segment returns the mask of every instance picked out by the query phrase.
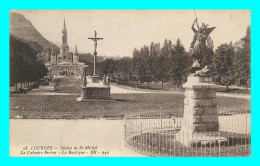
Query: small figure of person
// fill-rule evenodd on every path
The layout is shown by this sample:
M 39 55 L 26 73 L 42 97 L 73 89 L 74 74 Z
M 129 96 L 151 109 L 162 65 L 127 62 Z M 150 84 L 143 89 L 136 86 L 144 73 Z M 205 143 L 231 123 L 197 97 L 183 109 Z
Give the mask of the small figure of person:
M 103 85 L 106 85 L 106 77 L 104 73 L 103 80 Z
M 106 85 L 109 86 L 110 86 L 110 78 L 107 74 L 106 81 Z

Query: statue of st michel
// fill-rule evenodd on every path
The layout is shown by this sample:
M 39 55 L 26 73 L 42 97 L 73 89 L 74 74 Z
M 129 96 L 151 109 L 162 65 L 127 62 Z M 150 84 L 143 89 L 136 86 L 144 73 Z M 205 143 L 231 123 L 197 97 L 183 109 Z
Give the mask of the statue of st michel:
M 206 46 L 206 42 L 210 33 L 216 28 L 214 27 L 210 27 L 208 28 L 209 25 L 202 23 L 202 25 L 200 28 L 199 26 L 196 18 L 191 27 L 194 33 L 193 41 L 192 42 L 190 46 L 190 54 L 193 60 L 193 64 L 191 69 L 190 70 L 190 74 L 201 76 L 208 76 L 209 72 L 207 61 L 206 56 L 207 58 L 208 49 L 210 49 Z M 197 28 L 197 29 L 194 28 L 196 22 Z

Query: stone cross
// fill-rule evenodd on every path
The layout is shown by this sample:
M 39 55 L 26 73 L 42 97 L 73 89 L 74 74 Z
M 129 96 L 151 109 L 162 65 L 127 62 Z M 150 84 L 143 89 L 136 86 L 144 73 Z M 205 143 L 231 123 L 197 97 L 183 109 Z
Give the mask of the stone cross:
M 99 40 L 103 40 L 103 38 L 97 38 L 97 33 L 96 30 L 94 36 L 96 37 L 92 38 L 87 38 L 93 40 L 94 42 L 95 49 L 94 54 L 94 77 L 96 74 L 96 70 L 95 72 L 96 64 L 96 60 L 97 50 L 96 52 L 97 44 L 98 39 Z

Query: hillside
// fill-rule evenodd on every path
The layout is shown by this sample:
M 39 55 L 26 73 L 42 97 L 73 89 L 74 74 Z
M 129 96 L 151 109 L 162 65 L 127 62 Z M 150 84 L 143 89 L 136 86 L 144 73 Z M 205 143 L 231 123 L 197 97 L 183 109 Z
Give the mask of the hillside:
M 32 48 L 35 52 L 39 53 L 43 51 L 44 49 L 41 45 L 36 42 L 32 41 L 30 41 L 23 39 L 11 34 L 10 37 L 10 43 L 13 39 L 14 41 L 14 39 L 26 44 Z M 12 49 L 11 47 L 10 45 L 10 49 Z
M 10 64 L 11 62 L 18 63 L 20 61 L 34 62 L 37 60 L 37 56 L 36 56 L 38 52 L 39 52 L 41 48 L 42 50 L 42 46 L 36 44 L 35 42 L 33 46 L 28 43 L 31 43 L 25 40 L 12 35 L 10 35 Z
M 36 42 L 42 46 L 44 50 L 48 49 L 51 49 L 52 45 L 52 43 L 43 37 L 36 29 L 29 20 L 26 19 L 23 15 L 13 12 L 11 13 L 10 14 L 10 34 L 11 34 L 25 40 L 29 41 Z M 55 44 L 55 50 L 59 50 L 59 49 Z

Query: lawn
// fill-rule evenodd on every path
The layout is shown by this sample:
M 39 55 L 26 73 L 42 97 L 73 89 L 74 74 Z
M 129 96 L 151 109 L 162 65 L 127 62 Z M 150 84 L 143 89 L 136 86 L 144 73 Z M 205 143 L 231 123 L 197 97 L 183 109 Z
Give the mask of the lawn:
M 178 115 L 182 116 L 183 110 L 184 94 L 172 92 L 173 93 L 139 93 L 117 94 L 110 94 L 114 101 L 92 102 L 77 102 L 76 98 L 80 96 L 80 88 L 81 84 L 80 79 L 75 79 L 77 78 L 72 76 L 70 77 L 64 77 L 58 78 L 54 88 L 54 92 L 69 93 L 69 95 L 35 95 L 23 94 L 15 95 L 10 97 L 10 119 L 18 116 L 22 118 L 43 119 L 72 119 L 95 118 L 122 118 L 125 114 L 142 112 L 143 113 L 146 111 L 155 113 L 160 109 L 168 110 L 175 113 L 178 112 Z M 251 100 L 226 97 L 217 97 L 218 107 L 219 114 L 230 114 L 230 112 L 251 112 Z
M 64 93 L 80 93 L 80 89 L 81 85 L 80 79 L 76 79 L 76 78 L 72 76 L 70 77 L 64 77 L 58 78 L 55 86 L 54 89 L 55 92 Z
M 251 136 L 247 135 L 227 134 L 221 131 L 220 136 L 226 137 L 228 141 L 220 144 L 219 145 L 217 141 L 212 143 L 205 144 L 201 144 L 201 142 L 194 142 L 192 147 L 185 146 L 174 138 L 176 136 L 165 133 L 146 133 L 134 136 L 127 141 L 127 145 L 131 148 L 142 153 L 146 154 L 150 156 L 177 156 L 181 157 L 184 156 L 193 157 L 197 156 L 206 157 L 213 156 L 215 157 L 220 156 L 224 157 L 231 156 L 235 156 L 239 157 L 246 156 L 251 156 L 251 142 L 250 144 Z
M 24 118 L 29 118 L 36 119 L 40 118 L 67 119 L 95 118 L 120 118 L 124 117 L 125 113 L 137 112 L 141 112 L 159 109 L 165 109 L 178 111 L 183 112 L 183 105 L 184 95 L 182 94 L 155 93 L 149 94 L 150 93 L 137 94 L 112 94 L 111 97 L 116 101 L 92 102 L 77 102 L 76 99 L 79 95 L 33 95 L 25 95 L 23 94 L 10 97 L 10 118 L 13 118 L 18 115 Z M 218 109 L 220 114 L 232 111 L 247 112 L 251 112 L 251 105 L 250 100 L 246 99 L 242 99 L 226 97 L 217 97 Z
M 147 83 L 146 82 L 144 83 L 139 83 L 138 86 L 139 87 L 137 88 L 143 89 L 158 90 L 163 90 L 161 89 L 168 90 L 179 90 L 175 85 L 170 82 L 164 82 L 163 85 L 163 89 L 162 86 L 162 82 L 150 82 L 147 87 Z M 131 85 L 134 87 L 136 87 L 137 86 L 136 84 Z
M 240 87 L 241 88 L 235 87 L 231 87 L 233 86 L 229 87 L 228 92 L 226 88 L 227 87 L 221 86 L 217 89 L 217 92 L 227 93 L 238 94 L 251 94 L 251 89 L 247 89 Z
M 230 93 L 241 94 L 251 94 L 251 89 L 245 89 L 244 87 L 232 86 L 229 87 L 228 91 L 226 90 L 226 86 L 219 86 L 219 89 L 218 87 L 217 92 Z M 140 83 L 138 84 L 138 88 L 142 89 L 157 90 L 162 90 L 162 83 L 160 82 L 150 82 L 147 87 L 147 83 L 145 81 L 144 83 Z M 180 90 L 177 86 L 170 82 L 164 82 L 163 85 L 163 90 L 180 91 Z M 137 85 L 136 84 L 132 84 L 132 87 L 137 87 Z M 118 86 L 122 86 L 126 87 L 127 86 L 121 85 Z

